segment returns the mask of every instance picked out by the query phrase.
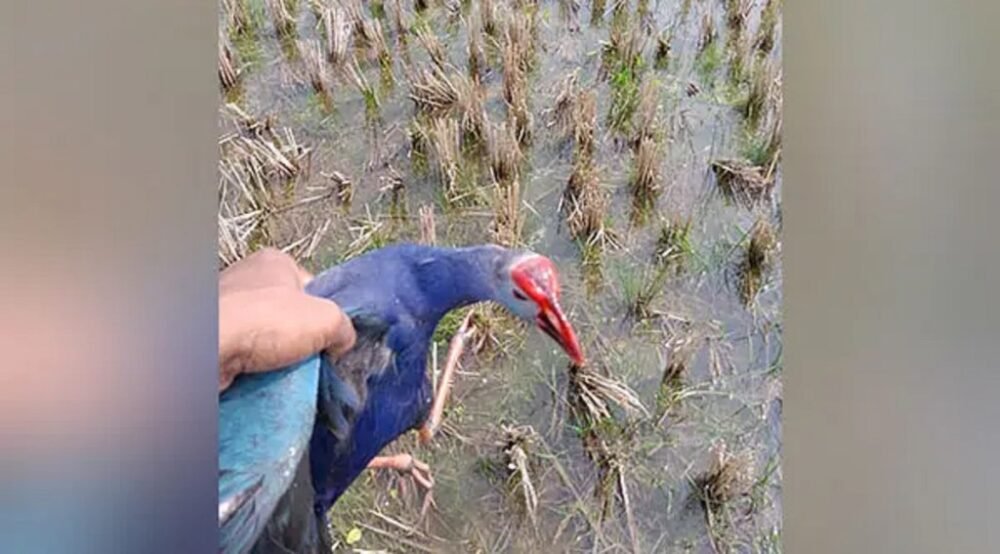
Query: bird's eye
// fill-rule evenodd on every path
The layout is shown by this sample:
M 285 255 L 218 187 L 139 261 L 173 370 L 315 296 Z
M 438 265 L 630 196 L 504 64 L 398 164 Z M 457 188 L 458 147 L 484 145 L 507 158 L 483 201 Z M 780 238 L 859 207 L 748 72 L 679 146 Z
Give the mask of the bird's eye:
M 527 301 L 529 299 L 524 295 L 518 290 L 516 289 L 513 289 L 513 295 L 518 299 L 523 301 Z

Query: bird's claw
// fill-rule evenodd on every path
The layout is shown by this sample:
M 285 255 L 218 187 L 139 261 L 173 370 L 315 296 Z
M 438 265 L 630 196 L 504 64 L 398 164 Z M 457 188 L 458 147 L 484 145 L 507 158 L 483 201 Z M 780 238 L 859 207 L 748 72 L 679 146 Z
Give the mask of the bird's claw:
M 402 454 L 397 456 L 400 463 L 396 468 L 399 473 L 409 475 L 417 485 L 425 491 L 420 512 L 420 519 L 423 520 L 430 508 L 436 506 L 433 496 L 434 479 L 429 465 L 421 461 L 409 454 Z
M 399 472 L 408 474 L 423 488 L 429 492 L 434 486 L 434 482 L 429 465 L 419 460 L 408 454 L 403 454 L 408 459 L 406 464 Z
M 390 456 L 380 456 L 372 460 L 369 465 L 369 469 L 392 469 L 399 473 L 413 477 L 422 488 L 429 489 L 433 488 L 434 482 L 431 473 L 429 465 L 415 458 L 409 454 L 404 453 Z
M 392 469 L 401 474 L 410 476 L 417 485 L 426 491 L 421 512 L 422 517 L 430 507 L 435 505 L 432 494 L 434 485 L 434 481 L 429 465 L 415 458 L 409 454 L 404 453 L 390 456 L 381 456 L 372 460 L 369 465 L 369 469 Z

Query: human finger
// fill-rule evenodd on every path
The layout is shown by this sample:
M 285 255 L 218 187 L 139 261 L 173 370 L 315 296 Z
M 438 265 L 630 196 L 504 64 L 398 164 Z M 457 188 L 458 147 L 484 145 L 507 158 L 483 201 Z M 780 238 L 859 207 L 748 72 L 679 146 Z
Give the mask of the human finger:
M 274 248 L 264 248 L 231 265 L 221 272 L 219 278 L 219 290 L 220 296 L 235 290 L 248 290 L 276 286 L 299 289 L 303 287 L 303 270 L 291 256 Z
M 349 319 L 334 302 L 290 289 L 275 287 L 265 290 L 243 291 L 230 294 L 220 300 L 220 383 L 224 383 L 227 377 L 246 372 L 267 371 L 284 367 L 323 350 L 339 355 L 354 345 L 355 333 Z

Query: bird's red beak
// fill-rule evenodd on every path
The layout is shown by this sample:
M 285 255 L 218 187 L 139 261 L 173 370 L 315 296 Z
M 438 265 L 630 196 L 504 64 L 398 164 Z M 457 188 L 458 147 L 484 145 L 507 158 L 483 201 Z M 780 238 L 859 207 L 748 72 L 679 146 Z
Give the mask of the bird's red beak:
M 513 279 L 520 289 L 538 305 L 539 309 L 536 318 L 536 322 L 540 329 L 557 342 L 576 365 L 583 365 L 585 361 L 580 344 L 574 331 L 559 305 L 559 283 L 555 267 L 549 259 L 538 255 L 531 255 L 515 264 L 511 271 Z
M 584 365 L 585 361 L 582 351 L 574 330 L 557 303 L 553 302 L 548 305 L 543 305 L 541 312 L 537 315 L 537 325 L 560 345 L 575 365 L 580 366 Z

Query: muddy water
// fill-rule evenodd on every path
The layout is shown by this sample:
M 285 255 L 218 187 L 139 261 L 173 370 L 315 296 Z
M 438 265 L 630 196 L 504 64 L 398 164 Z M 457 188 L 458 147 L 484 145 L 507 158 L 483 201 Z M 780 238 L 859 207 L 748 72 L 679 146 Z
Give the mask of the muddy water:
M 753 211 L 727 201 L 718 192 L 708 164 L 712 158 L 739 156 L 744 125 L 732 102 L 725 58 L 711 74 L 703 71 L 697 45 L 706 11 L 712 15 L 721 49 L 728 33 L 722 1 L 650 1 L 645 25 L 654 30 L 644 54 L 648 77 L 659 82 L 661 117 L 667 139 L 661 194 L 651 223 L 637 227 L 629 224 L 631 153 L 606 127 L 610 85 L 599 79 L 600 41 L 608 39 L 612 3 L 600 22 L 592 22 L 590 2 L 582 2 L 574 18 L 561 2 L 539 1 L 538 67 L 529 77 L 529 104 L 535 120 L 535 136 L 521 177 L 525 244 L 557 262 L 564 285 L 563 302 L 591 360 L 634 389 L 652 412 L 671 340 L 695 333 L 700 344 L 685 379 L 685 400 L 666 417 L 642 422 L 630 446 L 624 472 L 635 529 L 630 533 L 620 498 L 603 518 L 594 490 L 598 475 L 567 415 L 565 359 L 544 335 L 526 328 L 500 333 L 508 353 L 465 361 L 446 419 L 450 432 L 419 450 L 409 437 L 392 448 L 412 451 L 434 467 L 436 509 L 414 530 L 408 532 L 370 513 L 376 509 L 399 523 L 414 523 L 419 506 L 386 474 L 359 479 L 332 514 L 340 537 L 356 526 L 363 534 L 355 548 L 415 551 L 420 544 L 436 551 L 485 552 L 587 551 L 710 552 L 713 548 L 706 518 L 692 484 L 709 467 L 711 447 L 719 442 L 755 453 L 755 500 L 737 503 L 727 524 L 716 523 L 716 548 L 738 551 L 771 551 L 781 526 L 780 480 L 781 256 L 752 310 L 742 304 L 735 279 L 750 227 L 760 214 L 779 223 L 781 179 L 779 166 L 774 200 Z M 324 113 L 313 96 L 302 63 L 282 51 L 268 17 L 257 41 L 259 60 L 244 73 L 242 94 L 235 100 L 250 114 L 272 115 L 312 149 L 309 173 L 295 184 L 294 195 L 308 196 L 308 186 L 324 184 L 323 172 L 340 171 L 353 179 L 356 194 L 349 210 L 330 204 L 288 214 L 271 223 L 272 239 L 279 247 L 321 219 L 334 218 L 314 258 L 303 262 L 316 271 L 338 261 L 357 233 L 350 228 L 369 215 L 381 223 L 386 240 L 415 240 L 419 235 L 416 216 L 419 205 L 434 205 L 439 244 L 468 244 L 489 241 L 490 205 L 444 209 L 433 172 L 419 172 L 410 157 L 406 127 L 414 114 L 403 67 L 429 60 L 415 36 L 400 44 L 390 17 L 381 21 L 394 58 L 395 86 L 378 88 L 381 106 L 378 122 L 366 119 L 363 98 L 346 80 L 336 80 L 334 113 Z M 598 91 L 598 164 L 611 201 L 607 220 L 619 244 L 602 254 L 600 286 L 584 287 L 580 249 L 561 223 L 559 200 L 571 170 L 571 149 L 546 128 L 560 81 L 576 69 L 581 87 Z M 627 283 L 650 272 L 660 218 L 691 217 L 692 252 L 684 272 L 668 280 L 652 306 L 659 316 L 637 323 L 626 316 Z M 489 469 L 497 458 L 500 421 L 531 425 L 541 436 L 535 448 L 534 482 L 539 494 L 538 522 L 534 527 Z M 467 61 L 465 27 L 434 2 L 423 16 L 448 49 L 450 62 L 464 72 Z M 490 120 L 503 121 L 500 59 L 487 48 Z M 403 178 L 405 216 L 391 218 L 389 196 L 382 189 L 393 172 Z M 656 32 L 671 31 L 671 58 L 665 71 L 651 68 Z M 299 39 L 319 40 L 315 18 L 303 0 L 298 3 Z M 746 33 L 755 33 L 764 1 L 751 3 Z M 369 82 L 380 83 L 378 64 L 361 63 Z M 780 27 L 771 59 L 780 64 Z M 411 1 L 402 3 L 409 23 L 415 18 Z M 265 15 L 262 0 L 249 0 Z M 501 11 L 514 9 L 497 0 Z M 692 82 L 700 92 L 688 94 Z

